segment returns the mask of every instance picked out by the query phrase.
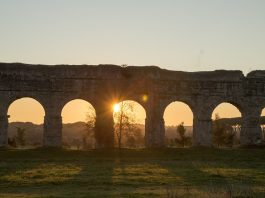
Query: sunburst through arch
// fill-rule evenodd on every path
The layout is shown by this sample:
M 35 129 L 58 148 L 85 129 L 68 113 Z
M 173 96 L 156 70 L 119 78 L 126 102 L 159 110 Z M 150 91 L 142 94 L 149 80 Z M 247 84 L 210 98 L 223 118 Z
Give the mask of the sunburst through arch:
M 124 100 L 113 105 L 113 111 L 114 127 L 115 147 L 122 148 L 141 148 L 145 147 L 144 139 L 145 135 L 145 122 L 146 114 L 145 110 L 138 102 L 131 100 Z

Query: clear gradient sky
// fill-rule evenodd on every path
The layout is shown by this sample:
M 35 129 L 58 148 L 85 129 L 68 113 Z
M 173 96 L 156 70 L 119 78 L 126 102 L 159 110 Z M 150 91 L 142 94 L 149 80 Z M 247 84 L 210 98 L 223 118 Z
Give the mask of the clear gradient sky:
M 245 74 L 252 70 L 265 68 L 265 0 L 259 0 L 96 0 L 22 0 L 0 0 L 0 62 L 18 62 L 42 64 L 102 64 L 106 63 L 136 65 L 157 65 L 163 68 L 174 70 L 195 71 L 203 70 L 230 69 L 242 70 Z M 22 105 L 18 105 L 18 110 L 23 111 Z M 230 115 L 236 113 L 228 111 Z

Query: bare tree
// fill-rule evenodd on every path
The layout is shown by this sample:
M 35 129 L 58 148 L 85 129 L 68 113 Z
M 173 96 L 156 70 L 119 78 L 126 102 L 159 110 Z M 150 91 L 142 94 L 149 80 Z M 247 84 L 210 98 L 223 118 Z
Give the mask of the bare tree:
M 88 111 L 86 115 L 86 129 L 85 127 L 86 132 L 83 136 L 82 139 L 83 145 L 83 149 L 93 148 L 95 143 L 94 144 L 95 134 L 95 124 L 96 116 L 95 111 L 92 106 L 89 106 Z
M 135 120 L 134 103 L 135 102 L 125 101 L 121 101 L 123 102 L 119 103 L 119 111 L 115 112 L 114 113 L 114 118 L 115 124 L 114 129 L 115 127 L 115 132 L 117 140 L 118 147 L 119 149 L 122 147 L 122 143 L 123 139 L 127 138 L 127 146 L 131 146 L 135 145 L 135 142 L 137 138 L 135 137 L 135 134 L 139 132 L 139 129 L 137 132 L 137 128 Z M 136 135 L 137 136 L 139 136 L 139 134 Z

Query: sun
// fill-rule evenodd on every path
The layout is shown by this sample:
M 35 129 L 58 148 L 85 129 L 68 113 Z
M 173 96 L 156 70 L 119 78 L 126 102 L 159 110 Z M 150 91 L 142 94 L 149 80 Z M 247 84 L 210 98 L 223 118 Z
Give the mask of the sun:
M 120 111 L 120 105 L 118 104 L 114 104 L 113 107 L 114 112 L 116 113 Z

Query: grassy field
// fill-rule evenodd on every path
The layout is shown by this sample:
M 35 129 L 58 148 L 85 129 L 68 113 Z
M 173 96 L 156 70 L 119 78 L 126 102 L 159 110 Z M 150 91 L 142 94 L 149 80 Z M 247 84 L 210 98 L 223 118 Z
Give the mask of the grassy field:
M 200 197 L 265 197 L 265 149 L 240 149 L 228 150 L 206 149 L 174 149 L 152 150 L 123 150 L 119 152 L 115 150 L 76 151 L 54 150 L 0 150 L 0 197 L 95 197 L 191 197 L 195 198 Z

